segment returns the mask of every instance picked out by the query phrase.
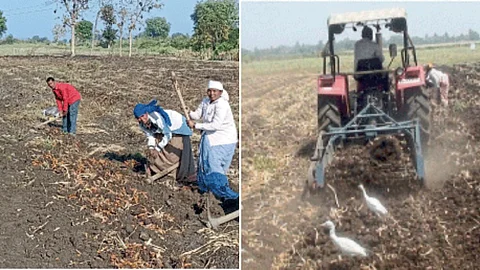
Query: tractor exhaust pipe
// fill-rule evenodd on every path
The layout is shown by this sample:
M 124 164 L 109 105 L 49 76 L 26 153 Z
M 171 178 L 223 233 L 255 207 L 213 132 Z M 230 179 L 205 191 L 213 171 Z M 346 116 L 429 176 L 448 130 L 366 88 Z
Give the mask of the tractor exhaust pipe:
M 211 196 L 207 196 L 207 213 L 208 221 L 207 226 L 214 229 L 218 227 L 220 225 L 227 222 L 239 217 L 239 211 L 241 210 L 237 210 L 227 215 L 220 217 L 216 218 L 212 218 L 210 210 L 210 201 L 209 197 Z

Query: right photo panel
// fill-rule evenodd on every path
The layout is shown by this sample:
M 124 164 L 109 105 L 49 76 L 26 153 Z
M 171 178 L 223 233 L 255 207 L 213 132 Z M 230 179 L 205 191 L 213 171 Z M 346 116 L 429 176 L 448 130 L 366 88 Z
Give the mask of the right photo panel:
M 479 263 L 480 213 L 480 46 L 480 18 L 477 14 L 480 2 L 275 2 L 241 1 L 241 30 L 242 222 L 241 253 L 242 269 L 476 269 Z

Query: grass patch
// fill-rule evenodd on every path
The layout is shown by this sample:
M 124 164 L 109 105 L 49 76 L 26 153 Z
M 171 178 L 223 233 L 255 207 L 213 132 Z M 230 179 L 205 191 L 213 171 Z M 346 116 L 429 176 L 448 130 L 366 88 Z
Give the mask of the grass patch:
M 275 159 L 264 156 L 261 156 L 255 155 L 253 159 L 253 165 L 255 170 L 259 171 L 263 171 L 274 172 L 277 168 L 278 167 Z

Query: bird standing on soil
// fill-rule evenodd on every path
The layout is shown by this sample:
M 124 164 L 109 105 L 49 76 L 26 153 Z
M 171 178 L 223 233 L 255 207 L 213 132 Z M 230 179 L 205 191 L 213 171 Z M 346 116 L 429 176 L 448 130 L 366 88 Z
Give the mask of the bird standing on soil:
M 381 204 L 379 200 L 373 197 L 368 196 L 362 184 L 360 184 L 359 187 L 362 191 L 367 205 L 370 210 L 374 212 L 377 216 L 381 217 L 382 215 L 386 215 L 388 212 L 386 208 Z
M 330 229 L 329 235 L 336 247 L 345 255 L 352 257 L 356 256 L 367 257 L 367 254 L 368 250 L 364 248 L 354 241 L 348 238 L 344 237 L 338 237 L 335 232 L 335 226 L 333 222 L 329 220 L 324 223 L 320 225 L 323 227 L 326 227 Z

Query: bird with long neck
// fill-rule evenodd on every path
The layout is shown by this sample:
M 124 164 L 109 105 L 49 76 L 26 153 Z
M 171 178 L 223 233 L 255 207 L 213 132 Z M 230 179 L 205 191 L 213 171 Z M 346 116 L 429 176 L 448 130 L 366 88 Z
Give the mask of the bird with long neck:
M 380 217 L 383 215 L 387 215 L 388 213 L 387 209 L 383 206 L 379 200 L 373 197 L 368 196 L 362 184 L 361 183 L 358 187 L 361 189 L 363 194 L 368 208 L 372 211 L 378 216 Z
M 335 226 L 333 222 L 329 220 L 324 223 L 320 226 L 325 227 L 329 228 L 329 235 L 332 241 L 335 245 L 342 253 L 342 254 L 353 257 L 356 256 L 367 257 L 367 254 L 368 250 L 364 248 L 357 243 L 351 239 L 344 237 L 338 237 L 335 232 Z

